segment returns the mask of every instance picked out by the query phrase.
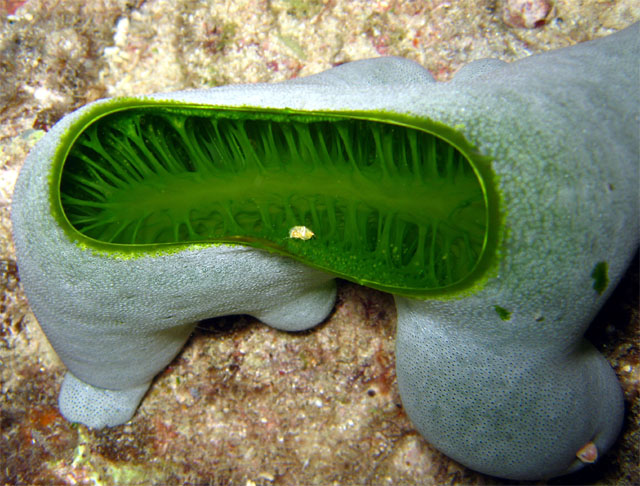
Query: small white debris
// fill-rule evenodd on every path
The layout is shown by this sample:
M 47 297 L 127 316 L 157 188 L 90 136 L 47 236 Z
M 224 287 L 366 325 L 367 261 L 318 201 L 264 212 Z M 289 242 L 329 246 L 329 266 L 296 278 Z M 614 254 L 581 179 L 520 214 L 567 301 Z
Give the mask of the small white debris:
M 129 33 L 130 20 L 126 17 L 121 17 L 117 22 L 116 27 L 116 31 L 113 38 L 116 47 L 125 47 L 127 42 L 127 37 Z
M 258 479 L 265 480 L 269 482 L 274 482 L 275 480 L 275 475 L 270 472 L 266 471 L 262 471 L 258 476 Z
M 304 240 L 308 240 L 314 237 L 315 233 L 305 226 L 293 226 L 289 231 L 289 238 L 296 239 Z
M 22 87 L 25 89 L 23 90 L 29 93 L 42 105 L 48 107 L 67 101 L 64 96 L 43 86 L 41 86 L 36 88 L 26 85 Z

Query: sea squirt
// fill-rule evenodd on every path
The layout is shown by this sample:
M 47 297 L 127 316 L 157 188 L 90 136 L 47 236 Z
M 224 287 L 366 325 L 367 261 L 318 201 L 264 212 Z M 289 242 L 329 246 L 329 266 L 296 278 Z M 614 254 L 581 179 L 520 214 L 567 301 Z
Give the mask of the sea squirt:
M 609 37 L 506 64 L 488 59 L 464 67 L 451 82 L 436 83 L 425 69 L 407 59 L 383 58 L 349 63 L 317 75 L 277 84 L 245 85 L 98 101 L 66 116 L 41 139 L 26 160 L 14 192 L 12 215 L 20 278 L 34 314 L 68 370 L 58 399 L 63 416 L 97 429 L 129 421 L 153 378 L 180 350 L 199 319 L 245 312 L 282 331 L 305 330 L 324 320 L 334 305 L 336 276 L 393 293 L 398 310 L 396 354 L 399 386 L 405 410 L 423 436 L 446 454 L 479 472 L 516 479 L 538 479 L 564 474 L 594 460 L 611 446 L 622 423 L 622 396 L 615 375 L 604 359 L 581 335 L 616 284 L 638 245 L 638 109 L 637 68 L 639 32 L 637 25 Z

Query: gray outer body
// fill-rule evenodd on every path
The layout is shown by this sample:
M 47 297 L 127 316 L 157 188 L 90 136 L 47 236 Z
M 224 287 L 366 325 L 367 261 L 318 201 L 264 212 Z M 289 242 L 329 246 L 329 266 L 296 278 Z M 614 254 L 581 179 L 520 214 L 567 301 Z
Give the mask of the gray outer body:
M 562 474 L 579 466 L 574 454 L 591 439 L 601 452 L 610 446 L 622 425 L 622 398 L 616 378 L 608 364 L 581 336 L 626 267 L 638 245 L 639 118 L 638 61 L 639 29 L 637 25 L 613 36 L 506 64 L 496 61 L 479 61 L 464 68 L 451 83 L 435 83 L 425 69 L 409 61 L 391 58 L 354 62 L 314 76 L 273 85 L 247 85 L 155 95 L 151 98 L 209 105 L 316 110 L 382 110 L 425 117 L 451 126 L 464 125 L 461 131 L 483 154 L 491 156 L 498 182 L 505 225 L 498 268 L 479 292 L 445 300 L 419 301 L 398 297 L 397 372 L 402 399 L 409 416 L 426 439 L 451 457 L 479 471 L 505 477 L 534 479 Z M 59 138 L 88 106 L 64 118 L 37 144 L 25 163 L 16 186 L 12 217 L 21 280 L 34 313 L 68 370 L 60 395 L 61 412 L 70 420 L 96 427 L 121 424 L 131 417 L 154 375 L 163 369 L 179 351 L 199 318 L 246 312 L 281 330 L 308 329 L 328 316 L 335 298 L 334 278 L 288 259 L 246 247 L 224 245 L 198 246 L 179 252 L 120 260 L 77 247 L 50 216 L 48 177 Z M 591 271 L 601 260 L 608 263 L 610 285 L 601 296 L 594 290 Z M 495 306 L 511 311 L 510 320 L 501 320 Z

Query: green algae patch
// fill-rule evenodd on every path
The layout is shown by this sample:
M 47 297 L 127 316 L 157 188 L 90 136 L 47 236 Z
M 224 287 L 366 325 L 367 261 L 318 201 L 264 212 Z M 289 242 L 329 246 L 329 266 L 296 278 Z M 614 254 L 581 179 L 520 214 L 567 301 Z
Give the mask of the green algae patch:
M 498 305 L 494 305 L 494 309 L 502 321 L 507 321 L 511 319 L 511 311 L 508 310 Z
M 593 269 L 591 276 L 593 280 L 593 288 L 600 296 L 605 291 L 608 286 L 609 282 L 608 271 L 608 265 L 606 261 L 601 261 L 596 264 Z

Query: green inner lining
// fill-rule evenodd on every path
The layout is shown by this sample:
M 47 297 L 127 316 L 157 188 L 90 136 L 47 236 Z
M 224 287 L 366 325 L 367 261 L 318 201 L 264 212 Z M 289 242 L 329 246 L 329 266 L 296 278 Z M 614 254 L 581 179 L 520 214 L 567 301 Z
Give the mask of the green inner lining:
M 64 163 L 60 188 L 62 207 L 74 229 L 94 240 L 119 245 L 182 244 L 186 242 L 237 242 L 275 251 L 355 281 L 383 289 L 440 289 L 460 282 L 474 269 L 485 248 L 488 229 L 488 212 L 483 189 L 467 157 L 444 140 L 422 130 L 384 122 L 336 116 L 262 113 L 194 108 L 182 110 L 147 106 L 109 114 L 88 125 L 75 141 Z M 293 226 L 307 226 L 316 236 L 306 240 L 288 237 Z

